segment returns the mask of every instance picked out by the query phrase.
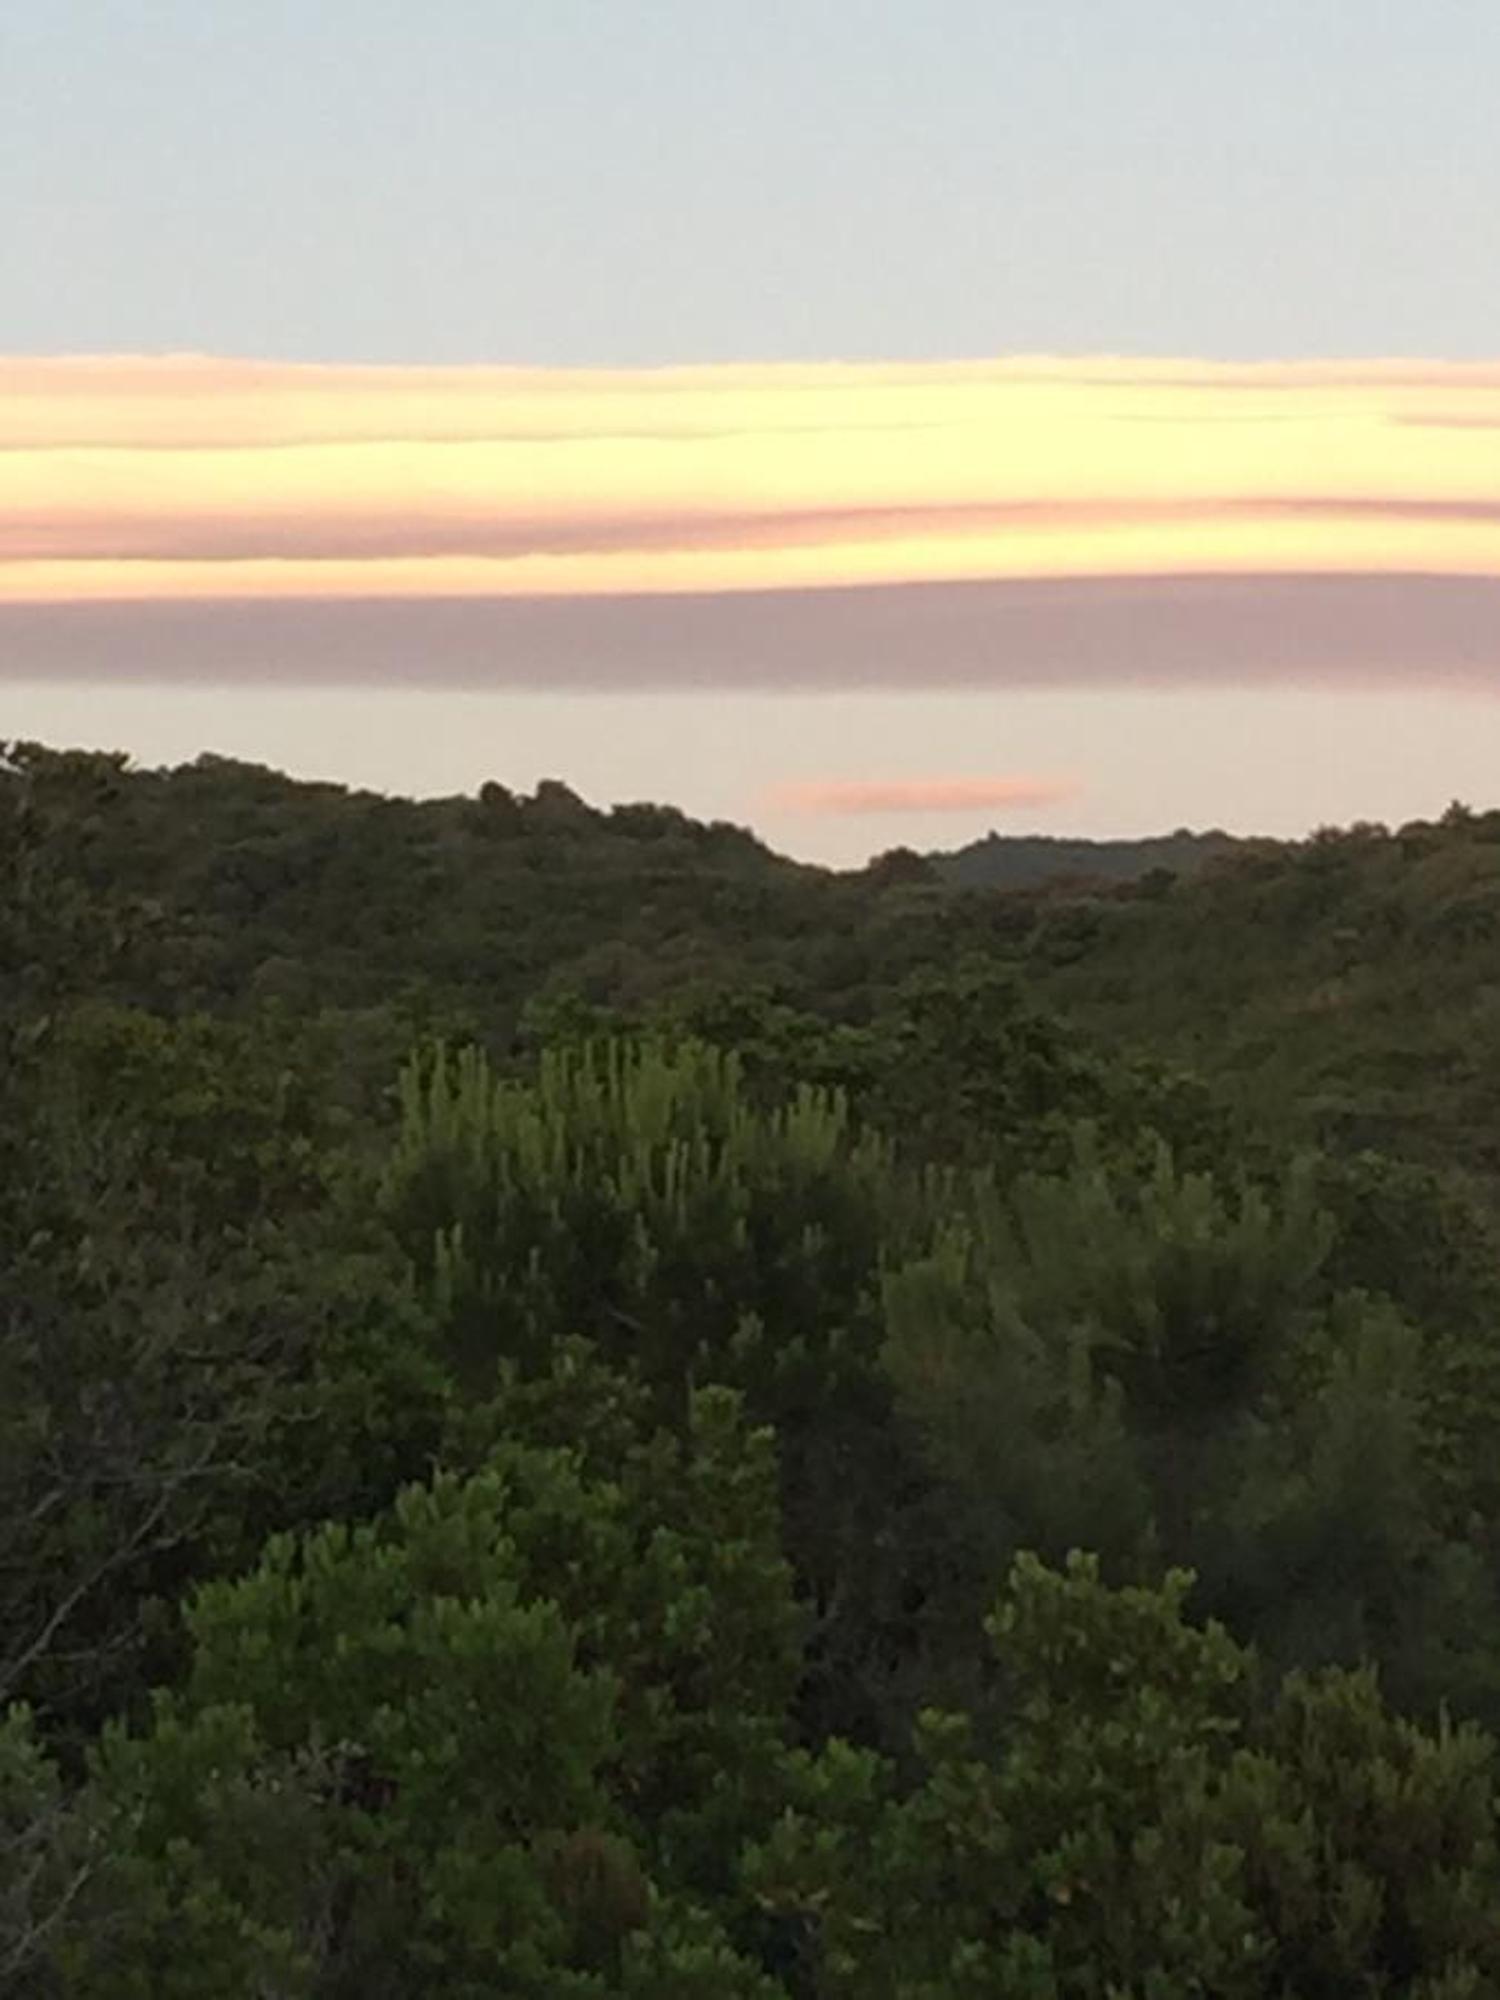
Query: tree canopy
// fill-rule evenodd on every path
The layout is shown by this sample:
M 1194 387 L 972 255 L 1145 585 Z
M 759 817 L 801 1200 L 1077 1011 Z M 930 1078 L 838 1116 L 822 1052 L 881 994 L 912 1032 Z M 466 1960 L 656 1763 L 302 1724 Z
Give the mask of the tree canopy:
M 219 760 L 139 772 L 124 757 L 9 744 L 0 772 L 0 1989 L 23 2000 L 535 1995 L 537 2000 L 1178 2000 L 1476 2000 L 1500 1989 L 1495 1741 L 1500 1724 L 1500 1261 L 1487 1035 L 1500 948 L 1488 911 L 1500 815 L 1194 850 L 1194 869 L 976 888 L 917 855 L 842 876 L 781 861 L 747 834 L 648 803 L 597 813 L 561 783 L 417 805 Z

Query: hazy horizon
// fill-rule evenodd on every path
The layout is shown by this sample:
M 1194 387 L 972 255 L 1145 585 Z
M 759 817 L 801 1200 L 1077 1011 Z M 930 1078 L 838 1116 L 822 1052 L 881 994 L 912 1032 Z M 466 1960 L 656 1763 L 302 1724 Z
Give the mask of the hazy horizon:
M 851 868 L 896 845 L 927 851 L 960 847 L 988 832 L 1129 840 L 1187 828 L 1300 839 L 1325 824 L 1438 818 L 1455 797 L 1477 808 L 1500 804 L 1500 703 L 1473 693 L 1439 704 L 1391 688 L 1353 697 L 1291 689 L 1277 692 L 1020 694 L 997 709 L 972 696 L 810 695 L 798 700 L 799 751 L 786 757 L 784 698 L 762 694 L 645 694 L 588 697 L 579 711 L 553 696 L 452 691 L 442 699 L 446 727 L 432 728 L 432 697 L 398 686 L 359 696 L 331 688 L 284 687 L 228 709 L 214 688 L 117 690 L 71 683 L 12 685 L 10 715 L 34 724 L 9 732 L 64 747 L 125 750 L 147 767 L 183 764 L 205 751 L 273 766 L 291 775 L 417 798 L 473 793 L 489 778 L 528 793 L 544 778 L 560 778 L 596 807 L 646 799 L 750 827 L 781 854 Z M 872 746 L 911 736 L 913 704 L 925 707 L 925 741 L 951 764 L 974 760 L 974 735 L 985 720 L 1019 757 L 1112 734 L 1142 746 L 1120 779 L 1103 761 L 1088 785 L 1064 761 L 1051 774 L 1063 787 L 1052 804 L 999 810 L 959 802 L 946 811 L 802 811 L 772 795 L 787 771 L 866 770 Z M 1316 813 L 1260 811 L 1258 773 L 1290 759 L 1298 789 L 1318 793 Z M 1183 736 L 1220 745 L 1218 761 L 1174 770 Z M 1324 744 L 1338 738 L 1352 712 L 1363 726 L 1329 769 Z M 671 729 L 673 756 L 652 757 L 651 733 Z M 680 782 L 655 782 L 675 762 Z

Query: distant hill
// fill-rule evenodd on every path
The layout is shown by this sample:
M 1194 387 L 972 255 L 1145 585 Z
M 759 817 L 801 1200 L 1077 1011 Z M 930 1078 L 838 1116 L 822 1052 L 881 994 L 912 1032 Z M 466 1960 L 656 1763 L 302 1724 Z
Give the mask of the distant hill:
M 1274 1104 L 1328 1142 L 1480 1168 L 1500 1191 L 1500 811 L 1475 812 L 1456 804 L 1437 822 L 1328 828 L 1294 844 L 1245 841 L 1151 897 L 1122 888 L 1101 896 L 1056 889 L 1034 899 L 1030 929 L 1014 943 L 1018 972 L 1029 990 L 1108 1043 L 1167 1055 L 1233 1086 L 1263 1113 Z
M 0 744 L 0 873 L 21 867 L 6 841 L 26 842 L 31 917 L 49 937 L 77 902 L 75 929 L 97 941 L 84 973 L 81 947 L 35 944 L 33 955 L 98 998 L 178 1010 L 276 1002 L 289 1010 L 403 1007 L 502 1022 L 536 1001 L 562 995 L 633 1008 L 701 986 L 790 988 L 828 998 L 899 978 L 957 942 L 941 913 L 951 898 L 918 861 L 921 885 L 802 865 L 773 853 L 742 827 L 697 822 L 669 805 L 640 802 L 597 811 L 559 780 L 544 780 L 530 796 L 489 781 L 472 797 L 414 800 L 295 780 L 258 766 L 208 754 L 175 769 L 136 769 L 118 754 Z M 15 931 L 24 913 L 0 902 L 0 966 L 25 954 Z
M 1217 828 L 1200 834 L 1181 829 L 1168 834 L 1131 840 L 1102 840 L 1041 836 L 1008 836 L 994 832 L 964 847 L 928 856 L 941 880 L 962 888 L 1027 889 L 1066 879 L 1114 883 L 1134 881 L 1161 868 L 1183 876 L 1197 871 L 1205 862 L 1245 844 Z
M 0 746 L 0 1013 L 15 986 L 52 1004 L 116 1002 L 175 1015 L 265 1010 L 338 1023 L 362 1075 L 388 1077 L 415 1032 L 482 1033 L 496 1048 L 558 1010 L 581 1006 L 633 1017 L 729 999 L 752 1014 L 760 996 L 858 1028 L 896 1004 L 911 977 L 1000 980 L 1099 1048 L 1187 1067 L 1265 1120 L 1332 1143 L 1481 1172 L 1500 1209 L 1500 814 L 1454 806 L 1435 823 L 1326 829 L 1295 843 L 1182 830 L 1134 842 L 995 835 L 948 855 L 894 851 L 848 873 L 792 863 L 732 824 L 703 824 L 660 802 L 594 809 L 557 779 L 524 796 L 492 781 L 475 796 L 412 801 L 310 782 L 211 755 L 174 769 L 140 770 L 116 754 Z

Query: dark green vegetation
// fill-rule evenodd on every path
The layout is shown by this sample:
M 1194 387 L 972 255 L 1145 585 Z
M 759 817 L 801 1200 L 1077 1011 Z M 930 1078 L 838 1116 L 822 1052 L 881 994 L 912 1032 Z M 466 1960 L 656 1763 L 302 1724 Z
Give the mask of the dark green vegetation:
M 1500 817 L 1236 849 L 1186 875 L 1011 893 L 955 891 L 912 855 L 835 878 L 657 806 L 593 814 L 562 787 L 413 806 L 209 759 L 170 775 L 13 745 L 0 766 L 0 1697 L 0 1992 L 27 2000 L 404 1999 L 844 2000 L 1477 2000 L 1500 1991 L 1500 1854 L 1493 1731 L 1500 1727 L 1500 1292 L 1491 1029 L 1500 982 Z
M 1104 840 L 1042 836 L 1004 836 L 993 833 L 964 847 L 932 858 L 942 880 L 960 888 L 1027 889 L 1058 881 L 1119 883 L 1135 881 L 1161 870 L 1184 875 L 1244 844 L 1219 831 L 1196 834 L 1184 829 L 1168 835 L 1140 839 Z

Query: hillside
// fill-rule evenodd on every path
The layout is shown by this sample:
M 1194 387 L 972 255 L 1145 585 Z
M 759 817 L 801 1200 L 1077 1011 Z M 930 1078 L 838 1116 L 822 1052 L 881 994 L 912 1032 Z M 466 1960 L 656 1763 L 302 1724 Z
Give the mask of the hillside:
M 648 804 L 594 812 L 562 784 L 414 804 L 211 758 L 153 773 L 113 756 L 10 745 L 0 767 L 0 1985 L 21 2000 L 516 1993 L 541 2000 L 846 2000 L 862 1995 L 1213 1993 L 1450 1999 L 1500 1991 L 1500 1472 L 1500 1232 L 1496 1228 L 1500 813 L 1258 844 L 1113 883 L 963 888 L 902 851 L 848 876 L 788 863 L 742 832 Z
M 1115 843 L 1001 839 L 924 862 L 901 852 L 845 875 L 784 860 L 737 826 L 701 824 L 659 803 L 595 811 L 555 780 L 526 798 L 491 783 L 477 797 L 415 802 L 316 784 L 211 756 L 173 771 L 130 771 L 120 757 L 18 750 L 0 785 L 25 798 L 31 907 L 54 925 L 46 881 L 93 908 L 88 948 L 67 976 L 94 994 L 157 1008 L 280 1006 L 465 1026 L 500 1047 L 525 1018 L 560 1008 L 632 1018 L 758 994 L 831 1021 L 866 1022 L 913 976 L 969 964 L 1076 1023 L 1102 1045 L 1186 1064 L 1268 1118 L 1344 1144 L 1379 1143 L 1423 1158 L 1500 1169 L 1494 1076 L 1500 983 L 1500 814 L 1450 813 L 1441 824 L 1325 831 L 1302 843 L 1244 842 L 1214 833 Z M 1007 885 L 966 879 L 981 862 L 1014 879 Z
M 20 753 L 8 789 L 25 800 L 33 909 L 52 921 L 42 880 L 64 879 L 67 899 L 97 903 L 94 944 L 84 959 L 92 991 L 152 1007 L 240 1008 L 276 1001 L 293 1010 L 397 1008 L 410 1020 L 442 1018 L 504 1040 L 526 1009 L 560 1003 L 636 1008 L 731 982 L 844 995 L 924 957 L 940 892 L 933 886 L 877 895 L 867 882 L 784 861 L 736 826 L 698 824 L 669 806 L 642 804 L 595 812 L 560 782 L 543 783 L 530 798 L 487 784 L 478 797 L 416 802 L 289 780 L 273 772 L 208 756 L 174 771 L 126 771 L 123 760 L 86 753 Z
M 1344 1146 L 1374 1145 L 1433 1162 L 1458 1162 L 1500 1175 L 1500 813 L 1471 814 L 1459 809 L 1437 824 L 1329 829 L 1304 842 L 1234 851 L 1147 896 L 1062 896 L 1038 903 L 1013 947 L 1036 992 L 1091 1029 L 1134 1047 L 1169 1053 L 1228 1082 L 1242 1097 Z
M 995 831 L 959 849 L 934 854 L 929 857 L 941 878 L 954 886 L 996 889 L 1026 889 L 1061 880 L 1100 883 L 1131 882 L 1159 870 L 1186 875 L 1243 843 L 1218 829 L 1198 834 L 1182 828 L 1170 834 L 1137 839 L 1104 840 L 1033 835 L 1003 835 Z

